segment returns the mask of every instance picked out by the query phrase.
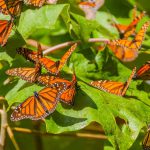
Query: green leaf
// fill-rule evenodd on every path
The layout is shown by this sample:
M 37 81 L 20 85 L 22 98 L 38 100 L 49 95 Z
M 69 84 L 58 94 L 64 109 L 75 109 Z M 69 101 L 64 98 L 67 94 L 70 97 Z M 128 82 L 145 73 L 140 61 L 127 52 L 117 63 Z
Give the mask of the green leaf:
M 62 12 L 64 8 L 65 9 L 70 6 L 66 4 L 60 4 L 58 5 L 49 5 L 41 7 L 40 9 L 32 10 L 29 9 L 22 13 L 20 17 L 19 22 L 18 28 L 17 28 L 20 33 L 25 39 L 27 38 L 39 29 L 45 28 L 43 29 L 49 29 L 53 26 L 54 26 L 58 18 Z

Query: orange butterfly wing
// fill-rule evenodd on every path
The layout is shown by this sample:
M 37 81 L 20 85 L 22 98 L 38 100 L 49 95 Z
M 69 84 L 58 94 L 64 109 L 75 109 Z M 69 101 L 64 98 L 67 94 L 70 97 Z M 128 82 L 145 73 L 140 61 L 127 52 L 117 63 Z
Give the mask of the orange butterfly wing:
M 136 79 L 149 80 L 150 80 L 150 61 L 147 61 L 149 62 L 145 62 L 147 63 L 145 64 L 141 67 L 140 67 L 136 73 L 134 78 Z
M 122 34 L 127 30 L 128 26 L 127 25 L 117 24 L 113 24 L 113 27 L 114 25 L 121 34 Z
M 22 48 L 22 47 L 17 49 L 17 51 L 16 49 L 17 53 L 22 55 L 28 60 L 35 63 L 36 61 L 40 61 L 38 60 L 43 57 L 42 49 L 40 44 L 38 44 L 38 48 L 37 52 L 31 50 L 27 48 Z
M 73 74 L 72 81 L 70 85 L 68 85 L 68 87 L 60 93 L 60 99 L 61 101 L 70 105 L 73 105 L 74 99 L 76 92 L 76 84 L 77 82 L 75 74 Z
M 37 52 L 35 52 L 27 48 L 18 48 L 17 51 L 17 53 L 22 55 L 28 60 L 34 62 L 37 60 Z
M 145 12 L 142 12 L 138 17 L 137 15 L 129 25 L 124 33 L 124 38 L 127 38 L 131 35 L 135 35 L 135 32 L 136 26 L 139 22 L 145 15 Z
M 42 74 L 44 75 L 40 75 L 37 79 L 38 82 L 48 87 L 59 88 L 62 88 L 60 87 L 65 88 L 67 87 L 67 86 L 71 84 L 71 82 L 65 79 L 53 76 L 52 76 L 45 74 L 46 75 Z M 59 89 L 61 90 L 63 89 Z
M 34 120 L 37 120 L 45 118 L 47 116 L 53 112 L 54 112 L 55 109 L 57 104 L 58 98 L 58 94 L 59 94 L 57 90 L 52 88 L 45 88 L 43 89 L 42 90 L 38 92 L 40 93 L 34 92 L 34 96 L 32 96 L 28 98 L 22 103 L 18 106 L 16 108 L 13 113 L 12 112 L 11 119 L 12 121 L 16 121 L 21 120 L 27 118 Z
M 4 20 L 0 20 L 0 45 L 3 46 L 5 45 L 7 41 L 11 31 L 13 24 L 13 19 L 9 20 L 11 21 Z
M 35 82 L 41 71 L 41 67 L 38 63 L 35 67 L 36 68 L 13 68 L 6 71 L 6 74 L 13 76 L 17 76 L 24 80 L 25 80 L 32 83 L 33 82 Z
M 135 48 L 140 49 L 141 46 L 145 36 L 145 34 L 147 30 L 150 25 L 150 21 L 147 21 L 147 23 L 146 21 L 140 30 L 135 37 L 134 41 L 133 39 L 133 45 L 132 43 L 131 48 Z
M 150 24 L 150 21 L 149 21 L 145 23 L 144 24 L 133 40 L 131 41 L 124 39 L 115 40 L 107 42 L 108 47 L 113 51 L 117 58 L 118 58 L 123 61 L 131 61 L 135 59 L 138 55 L 138 51 L 140 48 L 144 39 L 144 38 L 146 31 L 148 28 Z
M 42 57 L 40 60 L 39 58 L 39 62 L 46 70 L 52 74 L 56 74 L 57 70 L 58 70 L 59 62 L 55 62 L 49 59 L 50 58 Z
M 129 61 L 133 61 L 138 55 L 138 50 L 136 48 L 132 48 L 130 47 L 132 43 L 133 42 L 124 39 L 122 40 L 117 40 L 109 41 L 107 44 L 108 47 L 110 47 L 108 48 L 112 50 L 116 57 L 122 61 L 126 62 Z
M 22 1 L 20 0 L 14 0 L 16 1 L 12 0 L 8 0 L 6 1 L 4 0 L 0 0 L 0 12 L 1 12 L 6 15 L 16 16 L 20 14 L 21 12 Z
M 94 2 L 83 1 L 85 2 L 80 2 L 79 5 L 86 6 L 95 7 L 96 5 L 96 3 Z
M 90 84 L 95 87 L 104 91 L 117 95 L 122 96 L 122 92 L 124 88 L 124 83 L 120 82 L 111 81 L 105 80 L 100 80 L 98 81 L 92 81 Z
M 77 45 L 78 44 L 74 44 L 63 56 L 60 61 L 55 62 L 45 57 L 44 57 L 40 59 L 39 60 L 40 63 L 46 70 L 52 74 L 57 75 L 62 68 L 65 64 L 68 59 L 74 50 L 76 49 Z
M 105 80 L 94 81 L 90 82 L 90 86 L 91 84 L 92 86 L 104 91 L 109 92 L 109 93 L 114 94 L 120 96 L 124 96 L 126 92 L 133 77 L 136 71 L 136 67 L 135 67 L 132 72 L 129 78 L 125 83 L 113 81 Z
M 62 57 L 60 61 L 57 73 L 59 72 L 66 63 L 68 59 L 73 52 L 76 48 L 77 47 L 77 43 L 75 43 L 75 44 L 71 46 L 71 47 Z
M 45 2 L 45 0 L 24 0 L 24 2 L 28 5 L 32 5 L 37 7 L 41 7 Z
M 139 22 L 145 15 L 145 12 L 143 12 L 138 16 L 137 17 L 134 13 L 134 17 L 133 21 L 128 25 L 116 24 L 112 25 L 115 26 L 120 33 L 122 37 L 123 35 L 123 39 L 127 39 L 130 35 L 134 35 L 135 33 L 136 26 Z

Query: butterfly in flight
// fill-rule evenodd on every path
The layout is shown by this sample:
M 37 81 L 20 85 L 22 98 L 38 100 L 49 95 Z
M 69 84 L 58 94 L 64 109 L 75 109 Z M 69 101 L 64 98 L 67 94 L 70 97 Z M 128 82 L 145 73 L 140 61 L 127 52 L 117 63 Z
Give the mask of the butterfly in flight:
M 145 23 L 144 24 L 133 40 L 128 40 L 124 39 L 114 40 L 107 42 L 106 42 L 108 47 L 109 47 L 110 51 L 111 49 L 113 53 L 114 53 L 116 57 L 122 61 L 126 62 L 129 61 L 133 61 L 138 55 L 138 51 L 141 47 L 142 43 L 144 39 L 145 34 L 150 24 L 150 21 L 149 21 Z
M 38 60 L 41 65 L 49 72 L 52 74 L 57 75 L 58 75 L 63 66 L 65 65 L 68 59 L 74 50 L 76 49 L 77 45 L 78 44 L 74 44 L 62 57 L 60 60 L 61 61 L 56 61 L 56 62 L 51 60 L 51 59 L 44 57 L 39 58 L 39 60 Z M 31 51 L 32 50 L 29 50 L 25 48 L 21 48 L 16 51 L 21 54 L 25 57 L 25 58 L 29 60 L 34 61 L 36 60 L 36 53 Z M 39 46 L 38 51 L 39 51 L 41 49 Z
M 94 87 L 107 92 L 113 94 L 120 96 L 124 96 L 127 90 L 134 75 L 136 71 L 136 66 L 132 71 L 131 75 L 130 76 L 126 82 L 125 83 L 121 82 L 107 80 L 103 80 L 95 81 L 90 82 L 90 86 L 91 85 Z
M 148 80 L 150 80 L 150 61 L 147 61 L 146 63 L 139 68 L 135 74 L 136 75 L 132 78 L 135 79 Z
M 56 89 L 48 87 L 49 88 L 45 88 L 38 92 L 34 92 L 34 96 L 31 96 L 25 100 L 25 101 L 15 108 L 15 109 L 11 115 L 11 119 L 12 121 L 16 121 L 28 118 L 32 120 L 37 120 L 42 119 L 48 116 L 49 114 L 53 113 L 56 107 L 59 97 L 59 91 Z
M 48 87 L 56 88 L 57 89 L 60 91 L 61 91 L 60 99 L 61 101 L 71 105 L 73 104 L 75 93 L 76 95 L 76 87 L 77 83 L 76 76 L 77 75 L 73 74 L 72 79 L 72 81 L 69 81 L 65 79 L 53 76 L 51 76 L 46 74 L 44 75 L 40 75 L 37 79 L 38 82 Z
M 133 18 L 132 22 L 128 25 L 117 24 L 113 24 L 113 26 L 115 26 L 119 32 L 120 34 L 121 39 L 124 38 L 122 39 L 126 39 L 131 35 L 135 35 L 136 26 L 145 15 L 145 12 L 144 11 L 137 16 L 136 13 L 137 9 L 136 11 L 136 7 L 134 7 L 133 14 Z
M 142 144 L 143 150 L 150 150 L 150 126 L 148 126 L 148 129 L 146 135 L 144 137 Z
M 21 11 L 21 7 L 23 2 L 22 0 L 0 0 L 0 12 L 4 14 L 5 15 L 11 15 L 13 17 L 20 15 Z
M 0 44 L 1 46 L 5 46 L 5 44 L 6 44 L 12 29 L 13 25 L 13 18 L 10 19 L 12 20 L 7 21 L 9 20 L 0 20 Z

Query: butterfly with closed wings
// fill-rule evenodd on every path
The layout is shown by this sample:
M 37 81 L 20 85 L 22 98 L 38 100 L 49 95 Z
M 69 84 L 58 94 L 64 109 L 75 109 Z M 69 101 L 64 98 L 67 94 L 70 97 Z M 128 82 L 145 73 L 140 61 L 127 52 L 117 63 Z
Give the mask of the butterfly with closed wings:
M 91 85 L 94 87 L 107 92 L 113 94 L 120 96 L 124 96 L 127 90 L 134 75 L 136 71 L 136 66 L 132 71 L 131 75 L 130 76 L 126 82 L 125 83 L 121 82 L 107 80 L 103 80 L 95 81 L 90 82 L 90 86 Z

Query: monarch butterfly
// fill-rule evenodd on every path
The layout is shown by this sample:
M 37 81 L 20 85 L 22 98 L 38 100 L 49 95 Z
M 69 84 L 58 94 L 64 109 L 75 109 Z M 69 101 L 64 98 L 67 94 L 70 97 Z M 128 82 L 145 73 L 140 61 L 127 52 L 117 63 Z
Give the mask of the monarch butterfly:
M 61 101 L 71 105 L 73 104 L 74 97 L 76 92 L 76 84 L 77 82 L 75 74 L 73 74 L 72 80 L 71 82 L 65 79 L 53 76 L 51 76 L 44 74 L 46 75 L 40 75 L 37 79 L 38 82 L 47 86 L 48 87 L 56 88 L 60 90 L 61 92 L 62 90 L 60 97 L 60 99 Z
M 6 15 L 16 16 L 20 14 L 21 12 L 21 10 L 22 0 L 14 0 L 16 1 L 12 0 L 6 0 L 8 1 L 4 0 L 0 0 L 0 12 L 1 12 Z
M 37 7 L 41 7 L 45 2 L 45 0 L 24 0 L 24 3 L 28 5 L 32 5 Z
M 147 61 L 144 65 L 139 68 L 134 77 L 134 79 L 139 79 L 146 80 L 150 80 L 150 61 Z
M 131 35 L 135 34 L 136 25 L 138 24 L 141 19 L 145 16 L 145 12 L 140 13 L 140 15 L 138 16 L 136 16 L 136 8 L 135 6 L 133 13 L 133 18 L 132 22 L 128 25 L 117 24 L 113 24 L 117 29 L 119 31 L 121 38 L 123 37 L 125 39 L 129 37 Z
M 35 68 L 13 68 L 6 71 L 6 74 L 13 76 L 18 76 L 22 79 L 32 83 L 32 82 L 36 82 L 37 78 L 41 73 L 41 66 L 38 62 L 38 59 L 41 58 L 41 51 L 37 51 L 39 52 L 35 55 L 37 55 L 36 65 L 35 63 Z
M 150 150 L 150 128 L 149 126 L 146 134 L 142 143 L 143 150 Z
M 65 64 L 68 59 L 74 50 L 76 49 L 77 45 L 78 44 L 74 44 L 63 56 L 60 61 L 56 61 L 56 62 L 53 61 L 48 58 L 44 57 L 39 58 L 39 60 L 38 60 L 41 65 L 49 72 L 52 74 L 57 75 L 58 75 L 59 72 Z M 36 53 L 33 52 L 29 50 L 24 48 L 20 48 L 18 51 L 18 53 L 20 53 L 29 60 L 34 61 L 36 60 Z M 38 52 L 40 49 L 41 48 L 38 48 Z
M 124 39 L 114 40 L 107 42 L 107 46 L 113 51 L 117 58 L 118 58 L 122 61 L 133 61 L 138 55 L 138 48 L 139 50 L 144 39 L 145 33 L 150 24 L 149 20 L 148 22 L 144 23 L 144 24 L 133 40 L 131 41 Z
M 43 89 L 37 93 L 38 92 L 34 92 L 34 96 L 32 96 L 28 98 L 22 103 L 18 106 L 16 108 L 12 114 L 11 115 L 11 120 L 14 121 L 22 120 L 23 119 L 28 118 L 32 120 L 37 120 L 42 119 L 46 117 L 54 111 L 56 107 L 58 99 L 59 91 L 56 89 L 48 87 Z
M 12 20 L 7 21 L 9 20 L 0 20 L 0 45 L 3 46 L 5 45 L 11 32 L 11 30 L 13 26 L 13 18 L 10 19 Z
M 112 94 L 114 94 L 120 96 L 124 96 L 126 92 L 133 77 L 136 71 L 136 67 L 133 68 L 135 69 L 133 69 L 131 74 L 127 81 L 125 83 L 113 81 L 105 80 L 94 81 L 90 82 L 90 86 L 91 84 L 92 86 L 104 91 L 108 92 Z

